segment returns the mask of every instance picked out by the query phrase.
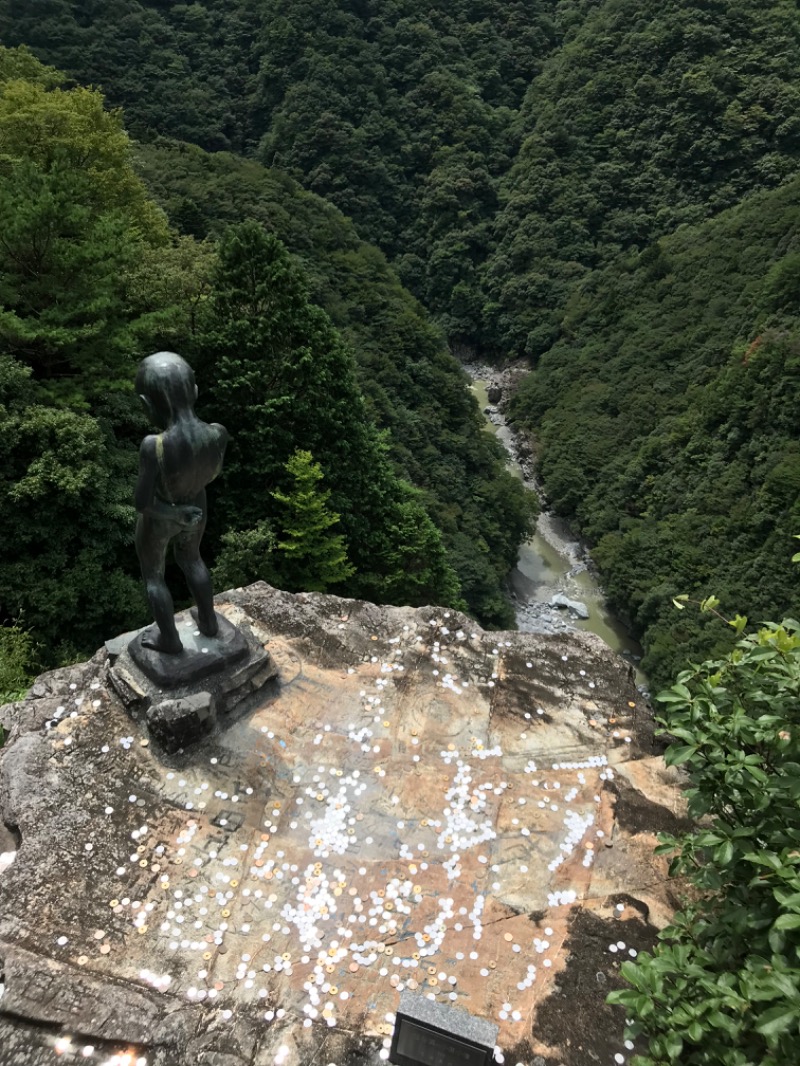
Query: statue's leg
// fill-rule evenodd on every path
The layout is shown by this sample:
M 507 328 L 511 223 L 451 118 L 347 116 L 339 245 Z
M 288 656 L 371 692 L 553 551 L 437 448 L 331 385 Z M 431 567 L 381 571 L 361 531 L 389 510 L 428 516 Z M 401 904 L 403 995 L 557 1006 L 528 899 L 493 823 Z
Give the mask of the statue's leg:
M 166 551 L 174 526 L 140 514 L 137 524 L 136 533 L 136 547 L 148 600 L 156 625 L 146 630 L 142 637 L 142 645 L 167 654 L 179 654 L 183 648 L 175 623 L 173 601 L 164 579 L 164 572 Z
M 218 633 L 218 621 L 214 610 L 212 581 L 209 571 L 201 557 L 199 549 L 205 525 L 205 521 L 197 530 L 182 533 L 175 541 L 175 559 L 184 574 L 191 593 L 197 606 L 198 627 L 204 635 L 212 637 Z

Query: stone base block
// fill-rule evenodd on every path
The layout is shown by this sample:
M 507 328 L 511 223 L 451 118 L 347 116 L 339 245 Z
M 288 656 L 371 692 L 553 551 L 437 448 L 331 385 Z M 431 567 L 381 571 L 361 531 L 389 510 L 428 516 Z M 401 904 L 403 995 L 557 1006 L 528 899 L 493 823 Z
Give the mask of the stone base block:
M 147 724 L 151 735 L 170 753 L 186 747 L 207 735 L 213 730 L 217 720 L 215 698 L 209 693 L 204 691 L 177 699 L 170 699 L 150 706 L 146 715 Z
M 213 674 L 218 673 L 247 655 L 248 645 L 242 633 L 221 615 L 217 615 L 218 633 L 213 637 L 204 636 L 197 627 L 194 613 L 185 621 L 185 611 L 177 628 L 184 648 L 179 654 L 166 654 L 148 646 L 145 642 L 155 626 L 142 630 L 131 640 L 127 650 L 133 661 L 148 678 L 163 688 L 175 688 L 191 685 Z
M 177 656 L 162 654 L 141 644 L 145 630 L 106 642 L 111 662 L 108 679 L 133 717 L 144 721 L 153 739 L 169 754 L 184 749 L 208 735 L 269 681 L 277 675 L 277 667 L 258 639 L 246 628 L 239 629 L 219 615 L 220 629 L 217 639 L 204 637 L 197 632 L 196 623 L 188 611 L 176 616 L 176 624 L 184 645 L 184 652 Z

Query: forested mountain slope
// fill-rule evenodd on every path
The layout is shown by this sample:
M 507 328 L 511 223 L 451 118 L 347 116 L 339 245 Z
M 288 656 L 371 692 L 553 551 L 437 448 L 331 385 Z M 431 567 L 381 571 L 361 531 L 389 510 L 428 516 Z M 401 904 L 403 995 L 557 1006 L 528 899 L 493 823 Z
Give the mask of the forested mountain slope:
M 489 624 L 509 624 L 512 616 L 502 582 L 516 559 L 517 547 L 530 519 L 529 503 L 503 468 L 503 449 L 481 430 L 483 423 L 472 396 L 465 390 L 463 375 L 420 305 L 403 288 L 381 252 L 358 238 L 353 226 L 322 199 L 304 191 L 282 173 L 226 153 L 209 154 L 197 148 L 161 138 L 135 148 L 134 163 L 152 193 L 177 227 L 197 237 L 217 236 L 238 219 L 254 219 L 276 234 L 298 258 L 310 283 L 310 296 L 325 309 L 355 353 L 359 383 L 376 424 L 389 432 L 390 454 L 399 473 L 425 492 L 425 506 L 441 530 L 468 606 Z
M 795 3 L 742 0 L 606 0 L 559 4 L 563 43 L 531 85 L 518 120 L 525 139 L 502 191 L 503 205 L 495 224 L 485 283 L 489 298 L 485 310 L 486 337 L 504 354 L 540 355 L 558 338 L 566 300 L 586 272 L 609 261 L 623 249 L 640 248 L 679 225 L 710 217 L 757 189 L 775 187 L 796 172 L 800 158 L 800 13 Z
M 539 0 L 529 3 L 488 0 L 309 0 L 284 5 L 276 0 L 203 0 L 189 5 L 147 0 L 1 0 L 0 35 L 6 43 L 28 43 L 42 59 L 104 89 L 112 102 L 124 105 L 132 131 L 142 138 L 153 130 L 212 149 L 230 148 L 281 168 L 351 216 L 362 236 L 383 248 L 403 280 L 437 317 L 450 339 L 502 356 L 542 353 L 558 336 L 565 302 L 579 278 L 626 248 L 640 248 L 681 223 L 701 221 L 757 189 L 777 186 L 794 172 L 800 147 L 800 13 L 784 0 Z
M 770 264 L 782 258 L 795 230 L 790 198 L 800 158 L 800 13 L 797 4 L 776 0 L 544 0 L 529 4 L 482 0 L 423 3 L 418 0 L 309 0 L 284 6 L 275 0 L 201 0 L 192 4 L 139 1 L 3 0 L 0 27 L 5 41 L 24 41 L 80 79 L 95 80 L 128 110 L 143 143 L 136 164 L 177 229 L 198 239 L 242 215 L 260 219 L 302 259 L 311 290 L 352 344 L 372 417 L 390 431 L 395 471 L 420 486 L 473 606 L 498 618 L 497 581 L 488 560 L 513 554 L 504 494 L 491 494 L 488 458 L 462 446 L 473 414 L 446 384 L 453 372 L 419 309 L 401 291 L 382 257 L 343 232 L 336 211 L 318 212 L 280 170 L 324 196 L 353 219 L 359 236 L 373 239 L 453 344 L 499 357 L 526 356 L 535 368 L 516 409 L 541 438 L 542 469 L 550 495 L 591 540 L 614 601 L 645 637 L 649 665 L 659 679 L 697 628 L 669 607 L 669 592 L 724 592 L 726 608 L 776 614 L 789 608 L 795 588 L 786 564 L 796 488 L 790 467 L 797 434 L 762 395 L 765 418 L 750 414 L 732 432 L 720 398 L 751 405 L 759 394 L 750 376 L 764 359 L 775 374 L 774 393 L 793 390 L 791 361 L 776 369 L 776 337 L 792 336 L 791 301 L 776 309 L 766 296 Z M 223 154 L 210 157 L 157 136 L 153 131 L 249 155 L 248 162 Z M 736 449 L 719 452 L 721 427 L 736 440 Z M 745 367 L 737 352 L 756 345 Z M 712 480 L 727 503 L 715 503 Z M 265 173 L 255 158 L 280 168 Z
M 312 191 L 326 197 L 354 221 L 361 236 L 381 247 L 395 264 L 402 280 L 436 315 L 449 336 L 471 342 L 480 337 L 483 299 L 478 274 L 491 245 L 491 221 L 497 209 L 497 183 L 511 164 L 518 144 L 513 122 L 525 93 L 556 41 L 555 0 L 299 0 L 203 0 L 190 4 L 135 0 L 0 0 L 0 38 L 7 44 L 28 44 L 42 60 L 102 89 L 112 103 L 124 106 L 131 133 L 141 140 L 152 130 L 214 150 L 231 149 L 285 170 Z
M 0 522 L 0 614 L 34 634 L 43 664 L 90 651 L 109 634 L 144 620 L 144 601 L 136 574 L 131 499 L 138 443 L 147 428 L 131 384 L 143 353 L 176 347 L 199 368 L 202 413 L 225 420 L 234 434 L 225 471 L 217 484 L 207 540 L 208 558 L 241 582 L 263 577 L 288 587 L 323 587 L 380 601 L 468 603 L 489 622 L 509 619 L 502 580 L 529 519 L 524 492 L 504 470 L 500 447 L 480 430 L 480 417 L 464 376 L 412 298 L 404 292 L 379 252 L 362 243 L 335 208 L 248 163 L 252 188 L 238 180 L 239 161 L 190 148 L 152 147 L 142 170 L 172 169 L 177 199 L 159 184 L 166 207 L 181 203 L 180 156 L 188 150 L 192 197 L 203 182 L 219 206 L 229 181 L 242 190 L 231 227 L 221 206 L 204 240 L 174 232 L 133 168 L 131 147 L 118 113 L 108 114 L 98 92 L 59 88 L 60 77 L 24 52 L 0 49 Z M 353 352 L 318 301 L 326 302 L 363 355 L 360 370 Z M 391 408 L 383 436 L 374 421 Z M 371 404 L 363 396 L 359 379 L 371 382 Z M 293 258 L 279 237 L 284 235 L 301 253 Z M 303 261 L 316 264 L 314 280 L 307 279 Z
M 702 625 L 695 610 L 677 611 L 671 597 L 686 593 L 698 600 L 715 593 L 728 618 L 741 611 L 756 622 L 796 610 L 800 579 L 790 560 L 800 519 L 800 177 L 777 190 L 754 195 L 710 222 L 681 228 L 645 250 L 589 275 L 571 300 L 563 324 L 563 338 L 541 358 L 537 371 L 526 379 L 515 401 L 515 415 L 537 430 L 541 472 L 548 495 L 592 543 L 610 599 L 645 639 L 645 667 L 657 682 L 668 679 L 689 653 L 698 660 L 720 640 L 727 646 L 726 626 L 712 620 Z

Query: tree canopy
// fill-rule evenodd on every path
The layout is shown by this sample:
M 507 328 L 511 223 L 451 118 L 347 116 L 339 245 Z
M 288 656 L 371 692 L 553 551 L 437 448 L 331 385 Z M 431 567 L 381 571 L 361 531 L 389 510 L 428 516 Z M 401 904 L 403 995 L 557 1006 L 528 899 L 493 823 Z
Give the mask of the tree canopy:
M 132 388 L 136 365 L 149 350 L 177 348 L 197 367 L 203 412 L 230 425 L 235 437 L 212 511 L 206 548 L 219 573 L 245 582 L 264 576 L 294 588 L 306 583 L 385 602 L 467 604 L 488 624 L 511 617 L 502 582 L 530 516 L 521 488 L 511 485 L 492 514 L 483 514 L 483 500 L 505 476 L 499 447 L 476 431 L 480 417 L 464 376 L 425 315 L 376 250 L 363 243 L 336 209 L 258 165 L 165 142 L 141 148 L 130 142 L 118 111 L 108 112 L 98 91 L 73 87 L 22 49 L 0 51 L 0 307 L 0 419 L 3 459 L 0 481 L 0 616 L 20 660 L 47 665 L 91 651 L 110 634 L 146 620 L 132 546 L 136 448 L 147 427 Z M 186 206 L 198 189 L 213 200 L 226 182 L 238 189 L 233 208 L 218 203 L 200 225 Z M 165 210 L 186 225 L 183 235 L 171 228 Z M 296 246 L 293 254 L 274 231 L 276 227 Z M 152 191 L 133 170 L 134 156 Z

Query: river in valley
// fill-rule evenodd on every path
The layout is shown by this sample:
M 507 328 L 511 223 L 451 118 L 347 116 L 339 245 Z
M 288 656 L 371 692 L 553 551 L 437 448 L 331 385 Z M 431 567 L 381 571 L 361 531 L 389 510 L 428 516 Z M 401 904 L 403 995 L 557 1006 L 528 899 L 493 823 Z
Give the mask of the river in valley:
M 566 524 L 556 516 L 543 510 L 539 516 L 533 537 L 521 545 L 517 564 L 510 575 L 509 584 L 514 602 L 518 628 L 524 632 L 558 632 L 576 629 L 592 632 L 637 667 L 641 649 L 624 627 L 609 611 L 584 546 L 574 538 Z M 481 368 L 472 368 L 472 388 L 487 421 L 486 429 L 496 435 L 509 453 L 509 469 L 521 479 L 528 490 L 539 495 L 535 482 L 525 474 L 517 459 L 516 441 L 499 407 L 489 403 L 486 380 L 481 374 Z M 589 617 L 581 618 L 577 609 L 557 605 L 552 602 L 558 595 L 586 609 Z M 646 679 L 637 668 L 637 682 L 644 687 Z

